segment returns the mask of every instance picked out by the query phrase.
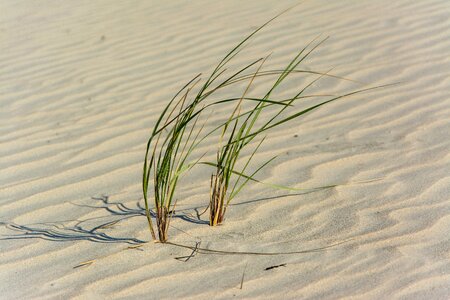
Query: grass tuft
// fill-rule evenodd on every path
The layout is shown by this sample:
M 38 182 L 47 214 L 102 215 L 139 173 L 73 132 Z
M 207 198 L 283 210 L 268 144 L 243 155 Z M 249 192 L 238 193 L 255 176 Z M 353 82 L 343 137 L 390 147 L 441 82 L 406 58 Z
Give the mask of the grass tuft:
M 223 222 L 228 205 L 250 181 L 259 182 L 254 176 L 277 157 L 272 157 L 251 172 L 247 172 L 255 155 L 265 139 L 266 131 L 296 119 L 331 102 L 390 85 L 364 88 L 340 95 L 326 94 L 307 94 L 308 89 L 321 79 L 327 77 L 342 80 L 349 80 L 326 72 L 321 72 L 299 69 L 300 64 L 328 39 L 317 37 L 298 52 L 283 69 L 267 70 L 262 69 L 269 56 L 255 59 L 234 72 L 230 72 L 226 67 L 232 59 L 236 57 L 253 36 L 287 10 L 260 26 L 229 51 L 217 65 L 208 77 L 203 82 L 200 74 L 188 81 L 175 95 L 164 108 L 156 122 L 147 144 L 143 169 L 142 185 L 147 219 L 152 239 L 167 242 L 170 223 L 176 204 L 175 193 L 180 177 L 198 163 L 212 166 L 214 170 L 210 178 L 209 223 L 213 227 Z M 208 119 L 199 125 L 200 116 L 208 109 L 230 103 L 235 104 L 226 120 L 209 131 L 202 134 Z M 217 131 L 221 131 L 214 162 L 201 161 L 202 156 L 191 161 L 190 155 L 203 141 Z M 300 75 L 305 74 L 316 76 L 288 99 L 279 99 L 275 97 L 283 82 L 294 74 Z M 273 82 L 262 97 L 251 97 L 247 94 L 259 77 L 274 77 Z M 245 88 L 240 97 L 226 98 L 215 98 L 218 92 L 227 88 L 235 91 L 238 84 L 245 84 Z M 325 99 L 319 103 L 296 111 L 294 103 L 311 98 Z M 153 182 L 154 209 L 150 209 L 149 196 L 150 177 Z M 246 161 L 241 162 L 240 158 L 247 148 L 254 147 Z M 293 189 L 271 184 L 273 188 Z M 156 231 L 152 220 L 153 216 L 156 220 Z
M 217 91 L 245 80 L 248 74 L 242 74 L 263 59 L 257 59 L 231 75 L 220 81 L 226 71 L 225 66 L 239 53 L 247 42 L 258 32 L 289 9 L 274 17 L 255 30 L 226 54 L 199 89 L 194 97 L 190 97 L 191 92 L 200 81 L 201 74 L 197 75 L 180 89 L 164 108 L 155 125 L 147 143 L 143 169 L 142 185 L 146 215 L 150 232 L 153 240 L 158 240 L 163 243 L 167 241 L 170 222 L 176 203 L 174 196 L 180 176 L 197 164 L 199 160 L 189 162 L 188 158 L 195 148 L 207 137 L 223 126 L 223 124 L 199 138 L 203 126 L 196 131 L 197 122 L 202 112 L 208 107 L 233 101 L 240 101 L 244 99 L 222 99 L 208 102 Z M 150 208 L 148 196 L 151 176 L 153 179 L 154 203 L 154 213 L 156 220 L 156 231 L 152 219 L 152 212 Z M 250 101 L 261 101 L 261 99 L 245 99 Z M 268 105 L 276 104 L 267 99 Z

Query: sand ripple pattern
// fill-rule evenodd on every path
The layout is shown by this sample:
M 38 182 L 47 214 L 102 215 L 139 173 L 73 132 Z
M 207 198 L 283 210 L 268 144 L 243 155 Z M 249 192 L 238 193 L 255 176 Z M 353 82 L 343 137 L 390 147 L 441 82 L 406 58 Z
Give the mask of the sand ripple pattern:
M 149 238 L 140 189 L 141 165 L 146 139 L 165 101 L 196 73 L 209 71 L 229 48 L 261 23 L 297 1 L 252 0 L 248 1 L 67 1 L 46 0 L 40 1 L 0 1 L 0 12 L 0 299 L 228 299 L 233 297 L 253 299 L 450 299 L 450 25 L 450 2 L 446 0 L 306 1 L 263 31 L 234 63 L 234 67 L 273 51 L 270 64 L 281 66 L 299 49 L 320 33 L 331 37 L 306 63 L 304 68 L 325 71 L 334 66 L 336 74 L 374 85 L 401 82 L 398 86 L 332 104 L 288 126 L 271 133 L 257 159 L 261 161 L 275 154 L 280 158 L 260 175 L 261 180 L 302 188 L 380 178 L 380 180 L 309 193 L 275 191 L 260 185 L 250 185 L 229 210 L 226 224 L 213 230 L 195 217 L 208 200 L 208 169 L 196 168 L 179 190 L 179 208 L 170 233 L 174 242 L 192 245 L 200 239 L 203 247 L 233 251 L 260 251 L 271 252 L 309 250 L 347 241 L 328 250 L 281 256 L 221 255 L 198 255 L 184 263 L 173 258 L 190 254 L 187 249 L 151 244 L 133 248 Z M 359 86 L 327 79 L 314 90 L 338 93 Z M 285 87 L 286 94 L 298 87 L 294 84 Z M 73 268 L 92 259 L 93 263 Z M 245 275 L 242 290 L 240 286 L 243 271 Z M 264 268 L 286 264 L 269 270 Z

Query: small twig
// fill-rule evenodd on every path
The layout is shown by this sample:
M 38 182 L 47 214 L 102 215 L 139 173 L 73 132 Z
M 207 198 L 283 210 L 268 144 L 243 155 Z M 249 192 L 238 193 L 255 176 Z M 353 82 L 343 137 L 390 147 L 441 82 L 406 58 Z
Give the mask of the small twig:
M 125 250 L 133 249 L 136 250 L 142 251 L 144 250 L 139 247 L 141 247 L 146 243 L 141 243 L 141 244 L 130 246 L 129 246 L 118 251 L 98 257 L 95 259 L 90 260 L 82 262 L 72 268 L 74 269 L 78 268 L 92 265 L 96 260 L 98 260 L 111 256 L 115 255 Z
M 301 254 L 317 252 L 324 251 L 328 249 L 348 242 L 355 239 L 349 239 L 337 243 L 322 247 L 305 250 L 285 252 L 251 252 L 229 251 L 217 250 L 213 249 L 201 248 L 197 246 L 199 245 L 194 246 L 190 246 L 169 242 L 164 243 L 166 244 L 193 250 L 196 250 L 196 253 L 203 254 L 231 255 L 258 255 L 265 256 L 286 255 Z
M 128 246 L 127 249 L 137 250 L 140 251 L 145 251 L 139 247 L 142 247 L 143 245 L 144 244 L 139 244 L 139 245 Z
M 240 287 L 241 291 L 243 288 L 243 286 L 245 274 L 246 269 L 248 265 L 248 262 L 247 262 L 244 268 L 241 280 Z
M 201 242 L 200 240 L 198 243 L 197 241 L 195 247 L 189 256 L 176 257 L 175 259 L 185 262 L 186 262 L 191 258 L 195 256 L 195 255 L 198 251 L 198 247 L 200 246 Z
M 94 231 L 98 229 L 104 229 L 109 228 L 120 222 L 122 220 L 118 220 L 110 222 L 109 222 L 105 224 L 98 226 L 92 229 L 92 231 Z
M 86 261 L 79 264 L 73 267 L 73 269 L 78 268 L 85 266 L 88 266 L 94 263 L 94 260 L 88 260 L 90 261 Z
M 265 271 L 277 268 L 286 266 L 286 263 L 283 263 L 283 264 L 271 266 L 264 269 Z

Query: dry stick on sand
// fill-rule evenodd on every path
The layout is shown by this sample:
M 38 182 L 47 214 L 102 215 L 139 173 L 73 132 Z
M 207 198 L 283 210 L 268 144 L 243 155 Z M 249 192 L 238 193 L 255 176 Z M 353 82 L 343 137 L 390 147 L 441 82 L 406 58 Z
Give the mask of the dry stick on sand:
M 245 273 L 248 265 L 248 262 L 247 262 L 244 268 L 241 279 L 240 286 L 241 291 L 243 288 L 244 281 L 245 277 Z
M 326 246 L 322 247 L 296 251 L 276 252 L 255 252 L 249 251 L 251 252 L 241 251 L 229 251 L 213 249 L 210 249 L 198 247 L 198 243 L 196 246 L 191 246 L 170 242 L 166 242 L 166 244 L 187 249 L 194 250 L 199 254 L 204 254 L 227 255 L 247 255 L 266 256 L 289 255 L 302 254 L 318 252 L 325 251 L 337 246 L 354 240 L 354 237 L 346 240 Z

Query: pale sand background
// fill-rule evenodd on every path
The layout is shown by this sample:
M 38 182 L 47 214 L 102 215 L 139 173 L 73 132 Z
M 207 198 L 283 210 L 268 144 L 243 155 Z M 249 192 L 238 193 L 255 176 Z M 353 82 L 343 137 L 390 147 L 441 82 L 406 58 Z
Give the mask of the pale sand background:
M 197 299 L 226 298 L 291 299 L 446 299 L 450 298 L 450 137 L 450 2 L 446 0 L 412 1 L 308 1 L 277 20 L 256 38 L 246 52 L 235 60 L 235 66 L 274 51 L 270 64 L 281 67 L 305 44 L 320 33 L 331 37 L 303 66 L 323 71 L 335 66 L 333 73 L 373 84 L 403 81 L 402 85 L 335 103 L 271 133 L 257 161 L 280 153 L 280 157 L 258 177 L 263 180 L 298 187 L 307 187 L 382 177 L 383 180 L 301 195 L 268 189 L 260 185 L 250 185 L 229 210 L 225 225 L 214 229 L 175 217 L 170 240 L 191 245 L 199 239 L 204 247 L 233 251 L 292 251 L 312 249 L 352 239 L 346 243 L 325 251 L 286 256 L 232 256 L 198 255 L 186 263 L 175 260 L 175 256 L 189 255 L 189 250 L 147 243 L 141 250 L 124 250 L 131 244 L 150 239 L 141 207 L 140 177 L 145 142 L 162 106 L 183 83 L 199 72 L 209 72 L 225 52 L 257 26 L 296 1 L 9 1 L 0 1 L 0 140 L 1 164 L 0 231 L 0 299 L 142 299 L 179 297 Z M 185 218 L 206 204 L 209 171 L 197 168 L 179 189 L 179 214 Z M 339 81 L 327 80 L 317 86 L 317 91 L 334 93 L 360 87 Z M 78 263 L 96 258 L 92 265 L 73 269 Z M 110 228 L 94 228 L 117 220 L 121 221 Z M 267 271 L 263 268 L 283 263 L 287 266 Z M 239 289 L 241 277 L 247 264 L 243 289 Z M 285 91 L 293 92 L 293 83 Z

